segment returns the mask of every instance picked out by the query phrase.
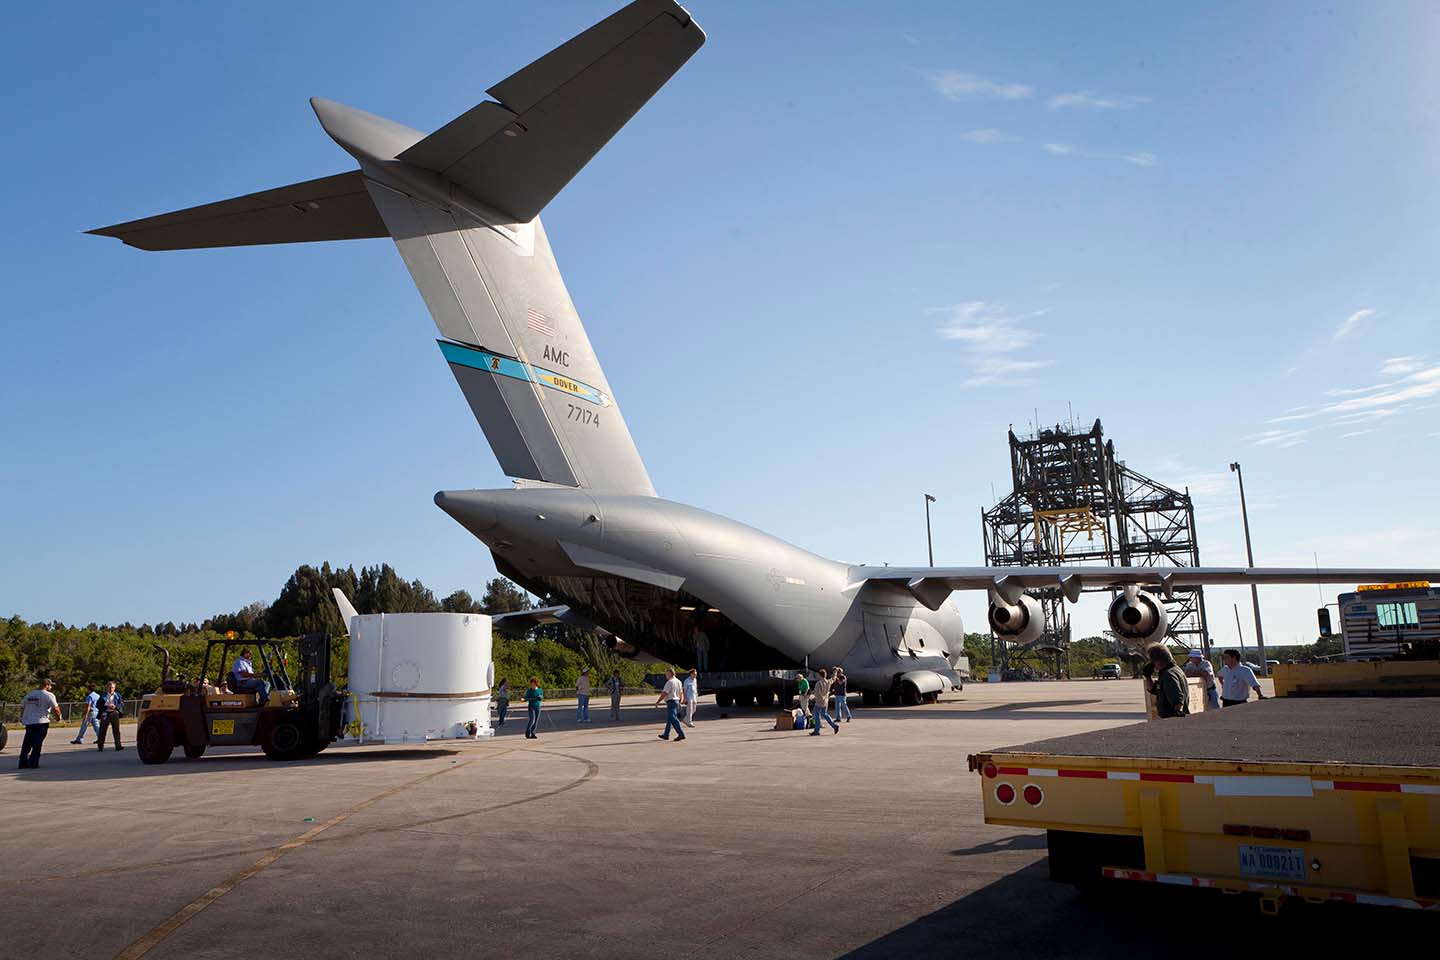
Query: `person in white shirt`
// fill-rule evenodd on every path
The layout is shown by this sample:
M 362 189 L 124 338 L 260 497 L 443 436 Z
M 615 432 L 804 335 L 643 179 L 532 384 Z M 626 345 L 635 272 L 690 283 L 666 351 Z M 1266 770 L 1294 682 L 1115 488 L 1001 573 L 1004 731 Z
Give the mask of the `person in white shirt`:
M 267 703 L 271 687 L 269 683 L 255 673 L 249 648 L 242 648 L 237 658 L 233 663 L 231 672 L 234 678 L 231 690 L 236 693 L 253 692 L 257 694 L 258 704 L 262 706 Z
M 1219 709 L 1218 685 L 1212 663 L 1205 657 L 1202 650 L 1196 649 L 1190 649 L 1186 663 L 1181 667 L 1188 678 L 1203 678 L 1207 709 Z
M 688 727 L 694 728 L 694 717 L 697 705 L 698 695 L 698 671 L 692 668 L 683 681 L 683 700 L 685 711 L 684 723 Z
M 1258 699 L 1265 699 L 1255 674 L 1249 666 L 1241 662 L 1239 650 L 1228 649 L 1223 652 L 1223 665 L 1220 672 L 1221 684 L 1221 701 L 1224 707 L 1238 706 L 1247 702 L 1251 689 L 1256 692 Z
M 590 723 L 588 708 L 591 692 L 591 684 L 588 666 L 581 670 L 580 675 L 576 683 L 577 701 L 577 723 Z
M 97 707 L 100 697 L 95 684 L 90 684 L 88 693 L 85 699 L 85 712 L 77 736 L 71 742 L 75 744 L 82 744 L 86 730 L 93 727 L 98 739 L 100 728 Z
M 686 737 L 683 731 L 679 714 L 679 710 L 683 695 L 682 683 L 677 679 L 674 668 L 667 668 L 666 673 L 667 680 L 659 697 L 656 702 L 657 707 L 663 702 L 666 708 L 667 716 L 665 728 L 659 739 L 670 740 L 670 730 L 673 725 L 677 735 L 676 742 L 683 741 Z
M 53 682 L 46 678 L 37 689 L 30 692 L 23 698 L 20 721 L 26 727 L 19 758 L 19 769 L 33 769 L 38 768 L 43 742 L 48 734 L 51 715 L 58 721 L 62 719 L 57 700 L 52 692 Z

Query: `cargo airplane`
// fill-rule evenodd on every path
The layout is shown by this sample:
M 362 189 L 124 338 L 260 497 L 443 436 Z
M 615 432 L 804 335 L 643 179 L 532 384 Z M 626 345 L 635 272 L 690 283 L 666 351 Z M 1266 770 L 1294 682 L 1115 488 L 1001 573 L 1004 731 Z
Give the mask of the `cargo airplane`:
M 769 671 L 839 663 L 868 700 L 916 702 L 957 686 L 965 630 L 948 596 L 955 590 L 988 590 L 990 628 L 1007 639 L 1027 642 L 1042 630 L 1040 607 L 1027 590 L 1059 588 L 1073 601 L 1086 586 L 1116 588 L 1109 624 L 1124 638 L 1146 640 L 1167 635 L 1166 599 L 1175 586 L 1440 579 L 1440 571 L 1419 570 L 1069 567 L 1029 568 L 867 567 L 832 561 L 732 519 L 658 496 L 557 267 L 538 213 L 701 46 L 706 36 L 687 10 L 669 0 L 636 0 L 488 90 L 491 97 L 430 134 L 318 97 L 310 102 L 323 130 L 357 162 L 346 172 L 92 231 L 147 251 L 385 237 L 393 239 L 438 329 L 441 352 L 513 489 L 441 491 L 434 502 L 490 548 L 498 571 L 555 605 L 548 612 L 562 620 L 604 628 L 621 650 L 689 666 L 706 654 L 713 671 Z

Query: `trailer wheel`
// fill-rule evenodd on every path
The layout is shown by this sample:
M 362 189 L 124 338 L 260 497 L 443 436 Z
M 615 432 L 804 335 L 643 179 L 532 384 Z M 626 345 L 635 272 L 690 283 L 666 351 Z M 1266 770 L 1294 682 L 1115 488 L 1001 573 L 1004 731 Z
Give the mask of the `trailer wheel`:
M 149 717 L 141 725 L 136 736 L 136 745 L 137 753 L 142 762 L 148 764 L 163 764 L 168 760 L 175 746 L 174 728 L 168 719 L 161 717 Z
M 1139 837 L 1109 835 L 1070 831 L 1048 830 L 1047 839 L 1050 880 L 1057 882 L 1071 884 L 1084 894 L 1091 894 L 1104 885 L 1102 868 L 1113 867 L 1143 870 L 1145 866 L 1143 839 Z
M 206 751 L 206 744 L 187 744 L 184 748 L 185 757 L 192 760 L 200 759 Z

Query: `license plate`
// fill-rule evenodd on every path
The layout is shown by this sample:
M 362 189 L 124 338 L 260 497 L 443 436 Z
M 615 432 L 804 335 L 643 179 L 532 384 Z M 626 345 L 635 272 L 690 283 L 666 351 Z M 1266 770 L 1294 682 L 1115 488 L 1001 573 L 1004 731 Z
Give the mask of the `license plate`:
M 234 735 L 234 719 L 226 720 L 212 720 L 212 735 Z
M 1239 861 L 1241 874 L 1247 876 L 1302 881 L 1306 878 L 1304 849 L 1249 845 L 1239 845 Z

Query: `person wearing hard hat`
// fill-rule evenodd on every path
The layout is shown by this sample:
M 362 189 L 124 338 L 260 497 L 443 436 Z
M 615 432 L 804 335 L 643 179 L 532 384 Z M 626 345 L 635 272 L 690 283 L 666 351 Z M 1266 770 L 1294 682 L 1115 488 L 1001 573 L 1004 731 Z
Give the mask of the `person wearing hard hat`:
M 1213 665 L 1204 655 L 1200 649 L 1191 649 L 1183 669 L 1188 678 L 1203 678 L 1207 709 L 1220 709 L 1219 691 Z

